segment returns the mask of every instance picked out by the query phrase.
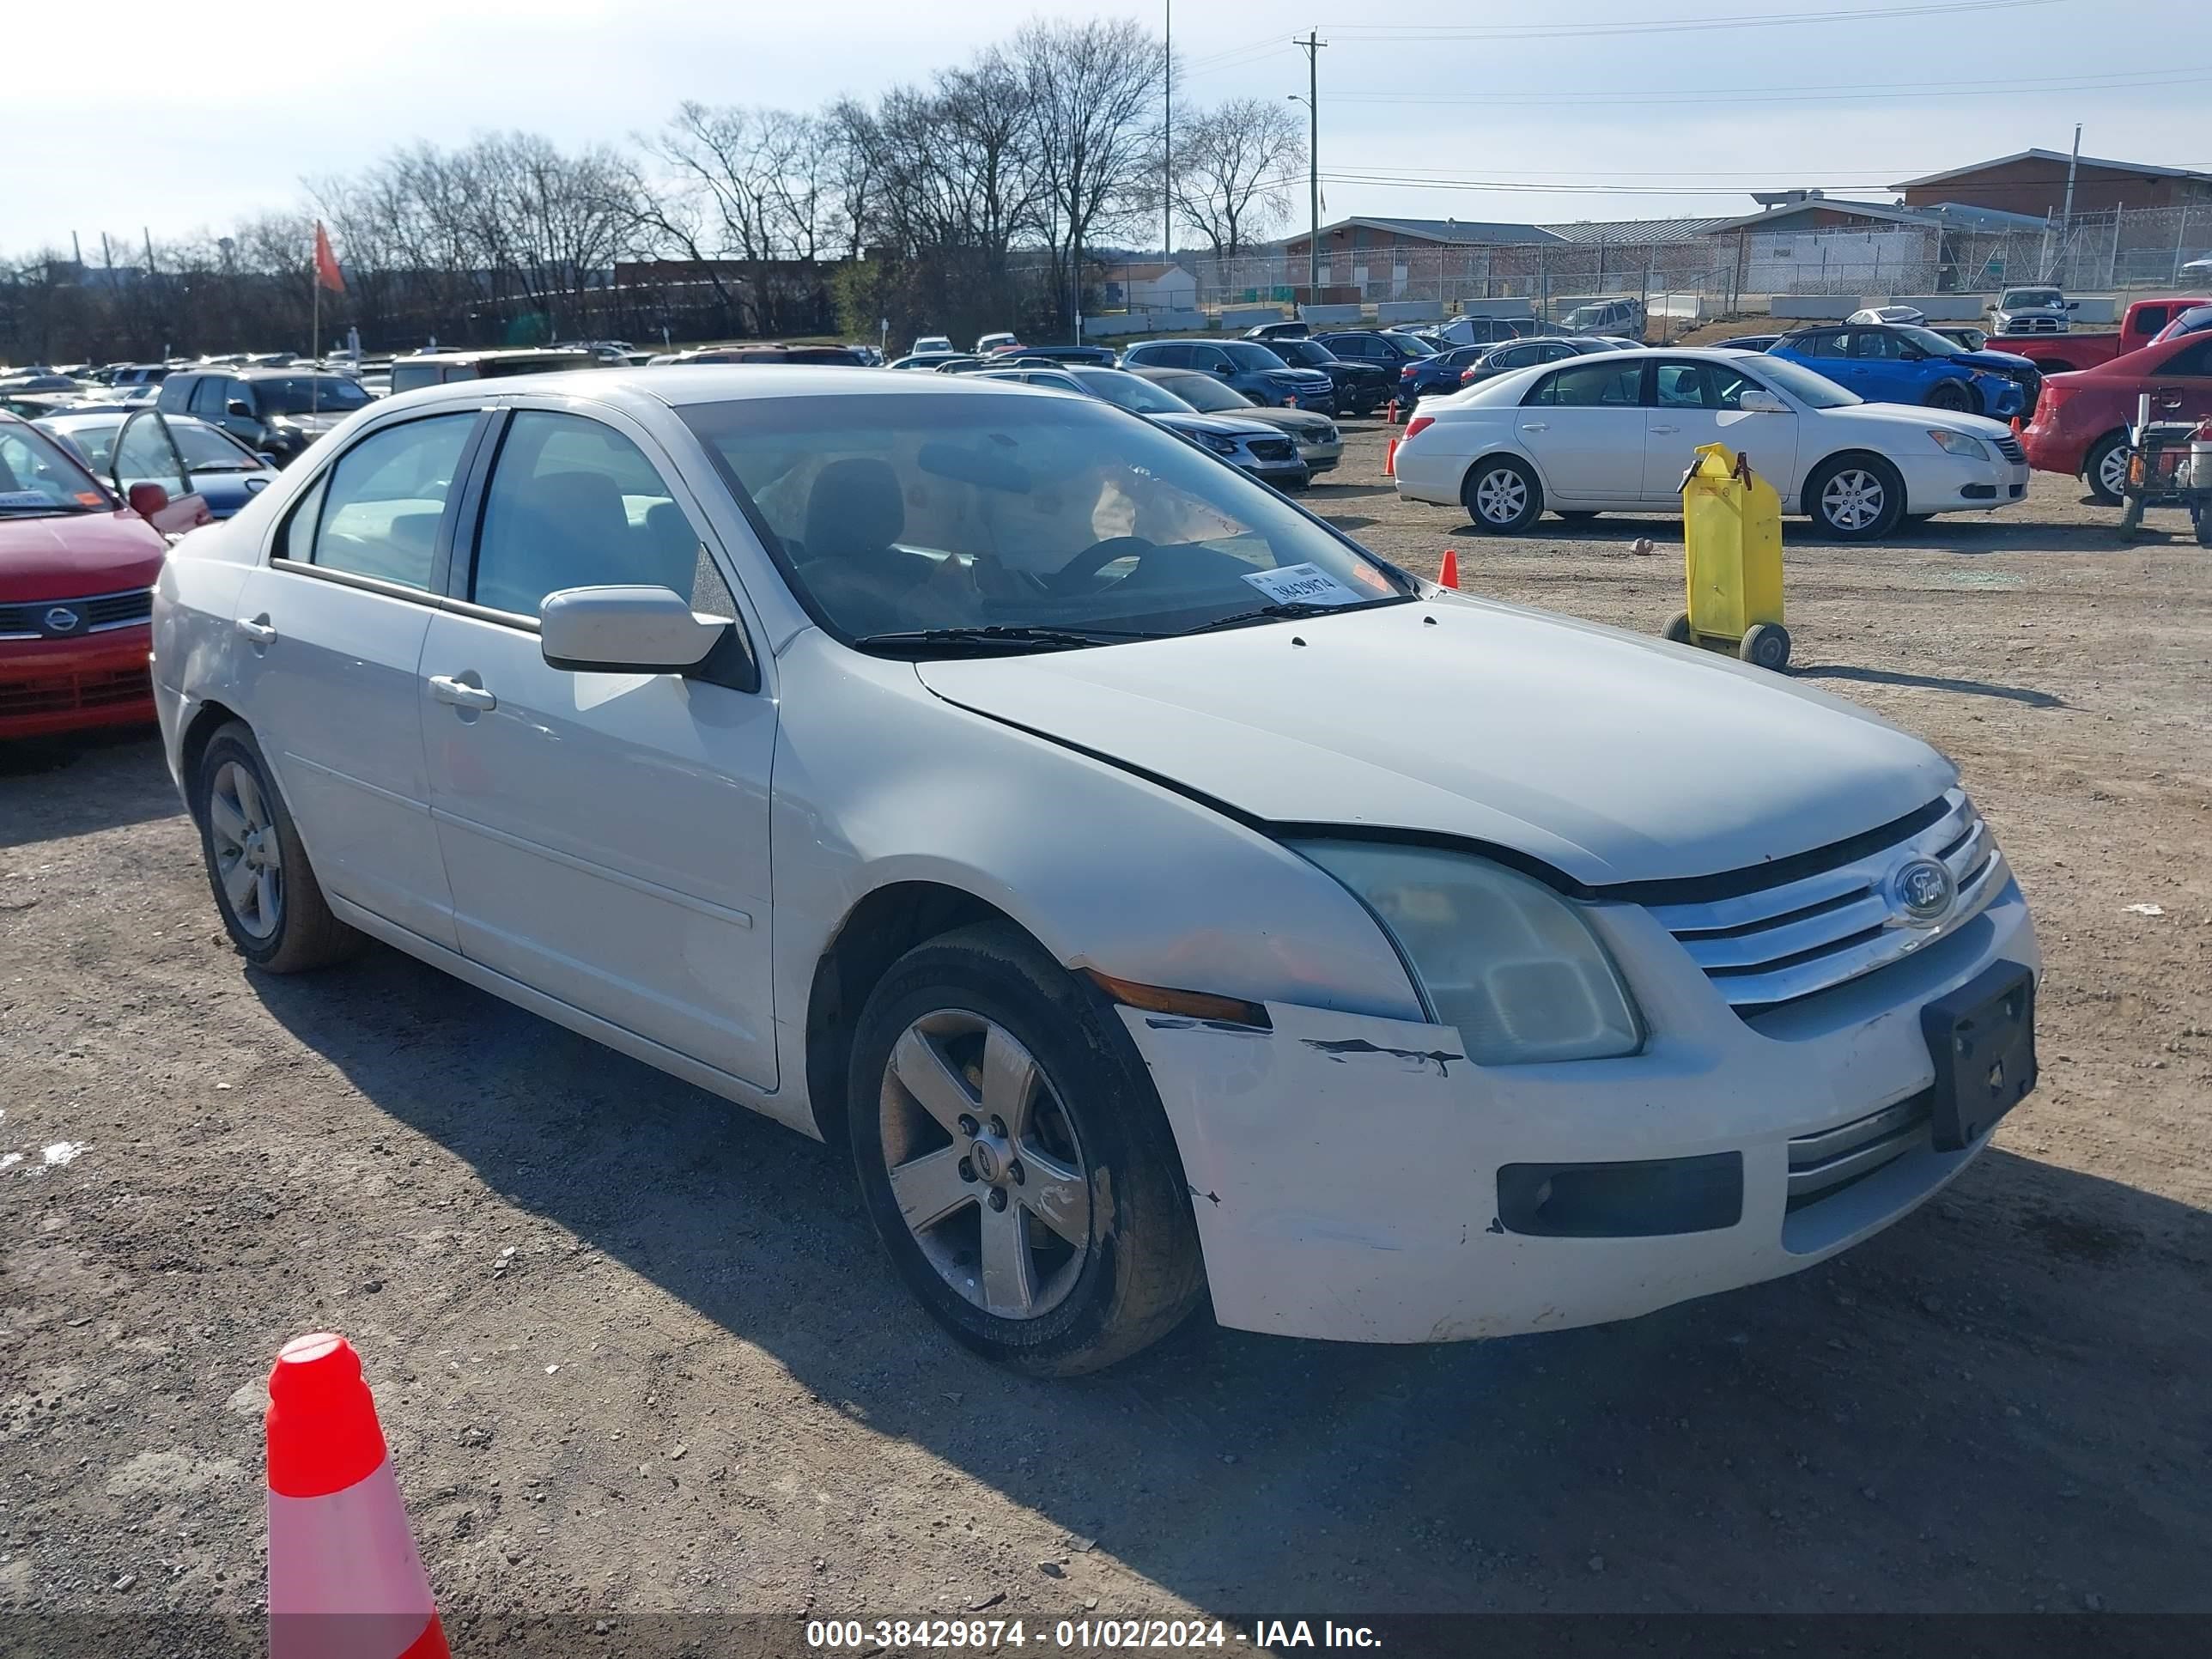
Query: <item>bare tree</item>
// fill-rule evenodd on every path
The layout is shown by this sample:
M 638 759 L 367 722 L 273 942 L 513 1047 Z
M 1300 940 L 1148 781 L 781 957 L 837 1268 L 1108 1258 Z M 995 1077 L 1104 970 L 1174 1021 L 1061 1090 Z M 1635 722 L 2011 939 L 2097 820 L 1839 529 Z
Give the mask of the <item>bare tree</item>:
M 1134 21 L 1122 19 L 1083 23 L 1035 20 L 1014 37 L 1011 54 L 1026 89 L 1029 134 L 1043 212 L 1042 228 L 1054 279 L 1054 308 L 1059 315 L 1081 272 L 1083 249 L 1149 205 L 1147 183 L 1157 177 L 1158 98 L 1165 62 L 1162 44 Z
M 1176 143 L 1170 185 L 1179 219 L 1207 239 L 1217 256 L 1234 257 L 1249 239 L 1263 238 L 1287 216 L 1288 185 L 1302 167 L 1307 152 L 1297 122 L 1283 104 L 1251 97 L 1235 99 L 1188 118 Z

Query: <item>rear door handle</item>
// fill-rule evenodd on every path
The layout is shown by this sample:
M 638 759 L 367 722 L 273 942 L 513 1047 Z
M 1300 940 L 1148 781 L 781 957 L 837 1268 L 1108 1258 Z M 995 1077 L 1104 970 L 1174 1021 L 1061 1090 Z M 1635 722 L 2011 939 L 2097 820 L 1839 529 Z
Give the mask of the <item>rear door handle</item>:
M 497 700 L 495 695 L 486 689 L 447 676 L 432 676 L 429 680 L 434 697 L 442 703 L 474 710 L 491 710 L 497 707 Z
M 1544 422 L 1524 423 L 1522 429 L 1531 432 L 1541 432 L 1548 429 L 1548 424 Z
M 1674 434 L 1680 430 L 1679 427 L 1670 424 L 1655 424 L 1650 428 L 1654 434 Z
M 268 621 L 265 611 L 261 617 L 251 619 L 239 618 L 234 624 L 237 631 L 256 645 L 265 646 L 274 642 L 277 636 L 278 629 Z

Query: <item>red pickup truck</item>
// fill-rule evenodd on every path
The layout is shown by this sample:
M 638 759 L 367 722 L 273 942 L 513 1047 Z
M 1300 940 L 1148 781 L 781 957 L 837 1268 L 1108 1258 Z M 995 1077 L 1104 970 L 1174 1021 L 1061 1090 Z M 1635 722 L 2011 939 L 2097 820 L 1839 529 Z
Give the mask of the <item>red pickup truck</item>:
M 1988 348 L 2028 357 L 2045 375 L 2092 368 L 2150 343 L 2172 319 L 2187 308 L 2212 302 L 2203 298 L 2142 299 L 2129 305 L 2117 331 L 2039 335 L 1990 335 Z

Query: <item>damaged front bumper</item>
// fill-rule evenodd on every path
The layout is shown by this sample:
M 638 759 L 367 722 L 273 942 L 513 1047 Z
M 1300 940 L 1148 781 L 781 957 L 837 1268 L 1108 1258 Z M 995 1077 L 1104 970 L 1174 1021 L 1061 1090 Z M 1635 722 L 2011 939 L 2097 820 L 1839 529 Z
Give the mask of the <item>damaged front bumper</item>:
M 2001 961 L 2040 968 L 2025 903 L 2012 884 L 1982 915 L 1916 957 L 1767 1017 L 1741 1019 L 1644 910 L 1615 906 L 1600 925 L 1652 1024 L 1653 1039 L 1632 1058 L 1501 1067 L 1473 1066 L 1452 1028 L 1268 1003 L 1272 1030 L 1121 1010 L 1158 1087 L 1186 1167 L 1217 1319 L 1236 1328 L 1310 1338 L 1398 1343 L 1483 1338 L 1605 1322 L 1795 1272 L 1863 1240 L 1907 1213 L 1958 1175 L 1988 1139 L 1948 1152 L 1936 1148 L 1923 1105 L 1936 1077 L 1918 1011 Z

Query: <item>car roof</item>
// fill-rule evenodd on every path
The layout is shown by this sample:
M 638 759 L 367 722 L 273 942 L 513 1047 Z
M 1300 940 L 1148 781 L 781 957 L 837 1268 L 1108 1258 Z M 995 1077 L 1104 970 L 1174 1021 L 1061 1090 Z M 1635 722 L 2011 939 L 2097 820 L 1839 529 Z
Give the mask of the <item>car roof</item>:
M 981 375 L 857 374 L 850 367 L 837 365 L 671 365 L 659 367 L 566 371 L 505 380 L 495 389 L 497 395 L 571 397 L 580 400 L 604 402 L 624 393 L 651 399 L 672 408 L 752 399 L 846 395 L 903 397 L 1012 394 L 1042 389 L 997 381 L 976 390 Z M 485 382 L 472 380 L 427 387 L 378 402 L 374 407 L 380 412 L 397 408 L 422 409 L 450 404 L 478 405 L 488 392 Z

